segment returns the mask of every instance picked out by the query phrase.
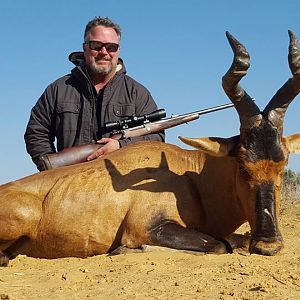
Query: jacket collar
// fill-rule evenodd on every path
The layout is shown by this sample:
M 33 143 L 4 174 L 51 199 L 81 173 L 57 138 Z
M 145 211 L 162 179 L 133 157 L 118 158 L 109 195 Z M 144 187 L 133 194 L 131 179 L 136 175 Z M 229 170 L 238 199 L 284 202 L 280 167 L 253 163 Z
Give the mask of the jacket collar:
M 74 77 L 79 81 L 86 92 L 90 95 L 93 93 L 94 89 L 92 84 L 88 73 L 86 67 L 83 52 L 72 52 L 69 56 L 69 61 L 73 63 L 75 65 L 75 69 L 74 67 L 71 72 Z M 126 74 L 126 69 L 122 59 L 120 57 L 119 59 L 116 73 L 115 75 L 111 82 L 112 83 L 113 83 L 115 78 L 119 77 L 122 74 Z

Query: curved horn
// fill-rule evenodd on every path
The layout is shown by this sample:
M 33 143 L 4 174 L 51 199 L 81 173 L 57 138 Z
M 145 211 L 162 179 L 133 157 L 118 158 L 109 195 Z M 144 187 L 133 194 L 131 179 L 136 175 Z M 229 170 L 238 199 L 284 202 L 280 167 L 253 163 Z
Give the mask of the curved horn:
M 262 118 L 260 114 L 260 110 L 250 97 L 243 89 L 239 84 L 239 82 L 247 73 L 247 71 L 250 66 L 250 58 L 249 54 L 244 46 L 238 41 L 226 30 L 226 35 L 234 54 L 232 65 L 222 79 L 222 85 L 225 92 L 230 99 L 234 105 L 238 113 L 240 120 L 241 124 L 241 128 L 250 128 L 254 126 L 258 121 L 259 125 Z
M 263 113 L 274 126 L 281 128 L 283 124 L 285 113 L 289 105 L 295 97 L 299 94 L 300 90 L 300 52 L 297 37 L 291 30 L 288 31 L 290 39 L 288 59 L 291 72 L 293 77 L 288 80 L 276 93 L 265 108 Z

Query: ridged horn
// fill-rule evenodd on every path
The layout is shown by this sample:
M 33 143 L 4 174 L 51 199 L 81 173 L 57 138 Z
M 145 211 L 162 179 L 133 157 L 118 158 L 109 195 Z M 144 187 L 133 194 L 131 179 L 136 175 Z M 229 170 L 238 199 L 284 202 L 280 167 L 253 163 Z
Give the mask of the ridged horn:
M 287 109 L 289 105 L 293 100 L 300 92 L 300 52 L 299 47 L 298 40 L 295 34 L 290 30 L 288 30 L 289 38 L 290 38 L 288 60 L 290 69 L 293 77 L 288 80 L 276 93 L 265 108 L 263 113 L 273 125 L 280 129 L 283 126 L 284 118 Z
M 225 92 L 234 105 L 239 116 L 241 125 L 241 128 L 250 128 L 256 125 L 259 125 L 262 118 L 261 114 L 259 109 L 252 99 L 244 90 L 239 84 L 239 82 L 247 73 L 247 71 L 250 66 L 250 56 L 245 47 L 237 40 L 226 30 L 226 35 L 234 54 L 232 65 L 222 79 L 222 85 Z

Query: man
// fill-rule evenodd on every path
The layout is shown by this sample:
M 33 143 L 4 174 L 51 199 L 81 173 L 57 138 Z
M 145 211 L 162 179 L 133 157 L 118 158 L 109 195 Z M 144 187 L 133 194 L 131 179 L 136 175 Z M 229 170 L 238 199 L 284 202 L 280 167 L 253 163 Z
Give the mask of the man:
M 126 75 L 126 70 L 123 61 L 119 58 L 121 33 L 120 27 L 108 18 L 96 17 L 87 24 L 84 35 L 83 52 L 73 52 L 68 59 L 76 65 L 69 75 L 60 78 L 48 86 L 32 110 L 24 137 L 27 151 L 39 170 L 43 170 L 43 165 L 40 159 L 42 155 L 62 150 L 63 148 L 97 141 L 104 145 L 88 157 L 88 160 L 94 159 L 132 143 L 144 140 L 151 140 L 164 141 L 164 132 L 139 137 L 116 140 L 109 137 L 109 133 L 105 132 L 104 123 L 116 121 L 135 115 L 139 116 L 156 111 L 157 107 L 150 93 L 146 88 L 130 77 Z M 57 148 L 53 145 L 56 139 Z

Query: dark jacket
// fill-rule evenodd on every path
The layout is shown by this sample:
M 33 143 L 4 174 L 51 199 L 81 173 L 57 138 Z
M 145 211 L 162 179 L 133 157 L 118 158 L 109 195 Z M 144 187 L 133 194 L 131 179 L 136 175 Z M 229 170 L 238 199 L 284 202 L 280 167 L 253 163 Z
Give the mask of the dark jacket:
M 77 66 L 67 75 L 60 78 L 48 86 L 33 108 L 29 120 L 24 137 L 27 151 L 31 156 L 34 163 L 39 167 L 39 163 L 40 157 L 44 154 L 60 151 L 64 148 L 86 143 L 90 143 L 99 138 L 109 136 L 109 134 L 103 131 L 96 137 L 95 120 L 96 116 L 95 109 L 97 98 L 97 93 L 89 78 L 88 74 L 85 70 L 83 52 L 74 52 L 68 58 Z M 121 58 L 119 62 L 121 68 L 115 75 L 113 79 L 107 84 L 103 92 L 101 108 L 101 129 L 105 125 L 103 123 L 116 121 L 126 117 L 135 115 L 139 116 L 150 113 L 158 109 L 149 91 L 142 85 L 127 75 L 125 67 Z M 164 132 L 160 133 L 120 140 L 120 146 L 123 147 L 131 143 L 144 140 L 151 140 L 164 141 Z M 54 143 L 56 139 L 56 148 Z

